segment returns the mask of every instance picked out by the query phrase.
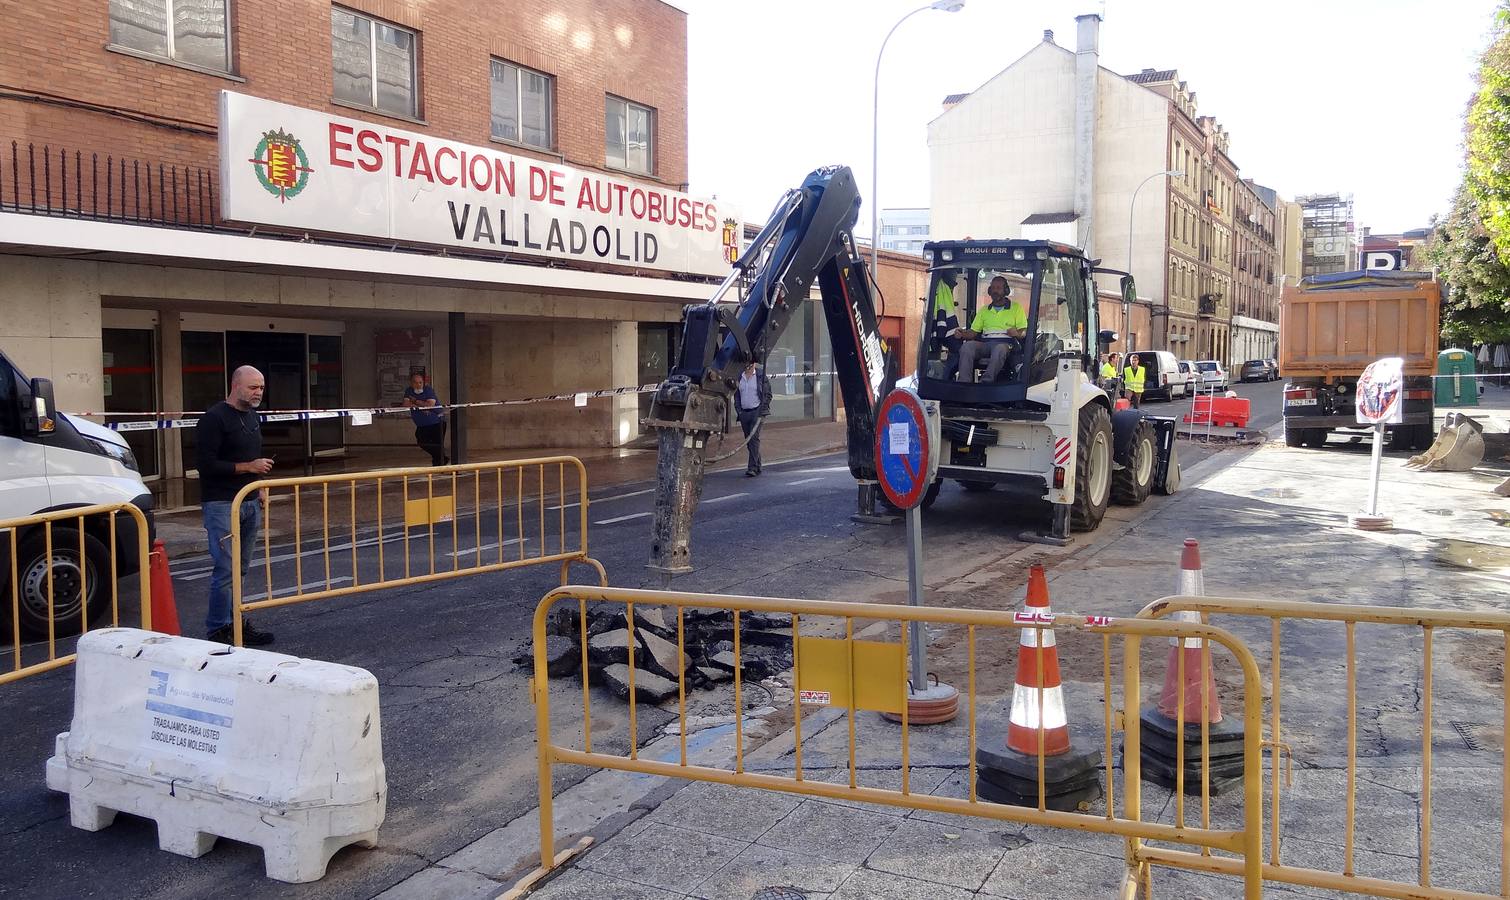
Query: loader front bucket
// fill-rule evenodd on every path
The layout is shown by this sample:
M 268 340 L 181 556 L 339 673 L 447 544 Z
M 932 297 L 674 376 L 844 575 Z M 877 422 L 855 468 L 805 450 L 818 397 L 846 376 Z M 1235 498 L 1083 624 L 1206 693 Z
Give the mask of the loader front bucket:
M 1482 433 L 1482 425 L 1472 418 L 1458 413 L 1451 413 L 1445 418 L 1444 425 L 1431 446 L 1425 453 L 1412 457 L 1405 465 L 1427 471 L 1466 471 L 1472 469 L 1482 461 L 1485 449 Z

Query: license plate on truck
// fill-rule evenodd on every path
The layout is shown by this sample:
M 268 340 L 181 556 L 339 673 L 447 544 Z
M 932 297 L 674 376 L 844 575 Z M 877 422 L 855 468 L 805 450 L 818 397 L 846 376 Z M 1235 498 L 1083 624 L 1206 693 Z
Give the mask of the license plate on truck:
M 1315 406 L 1319 402 L 1314 398 L 1307 398 L 1305 399 L 1286 399 L 1286 406 Z

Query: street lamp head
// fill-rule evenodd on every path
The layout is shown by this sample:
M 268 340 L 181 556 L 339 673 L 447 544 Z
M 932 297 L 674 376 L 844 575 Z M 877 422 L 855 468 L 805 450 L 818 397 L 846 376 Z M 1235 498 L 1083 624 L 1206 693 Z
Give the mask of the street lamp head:
M 1185 173 L 1183 170 L 1177 169 L 1165 171 L 1164 174 L 1171 177 L 1184 177 Z
M 938 0 L 930 5 L 932 9 L 953 13 L 962 10 L 965 5 L 964 0 Z

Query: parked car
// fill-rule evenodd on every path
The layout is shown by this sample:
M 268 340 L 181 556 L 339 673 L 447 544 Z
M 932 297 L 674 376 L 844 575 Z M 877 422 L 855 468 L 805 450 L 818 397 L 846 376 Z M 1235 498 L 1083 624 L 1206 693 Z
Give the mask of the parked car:
M 1202 390 L 1210 390 L 1225 391 L 1229 384 L 1228 374 L 1218 360 L 1198 360 L 1195 366 L 1200 373 Z
M 1244 362 L 1240 368 L 1239 382 L 1260 381 L 1267 382 L 1277 379 L 1276 367 L 1267 359 L 1255 359 Z
M 1198 372 L 1193 361 L 1189 360 L 1177 360 L 1178 369 L 1185 382 L 1185 394 L 1188 396 L 1194 394 L 1199 380 Z
M 1126 356 L 1137 355 L 1141 365 L 1146 371 L 1143 399 L 1147 400 L 1160 399 L 1167 401 L 1188 395 L 1189 387 L 1186 377 L 1180 372 L 1178 361 L 1170 351 L 1148 351 L 1140 350 L 1131 352 Z

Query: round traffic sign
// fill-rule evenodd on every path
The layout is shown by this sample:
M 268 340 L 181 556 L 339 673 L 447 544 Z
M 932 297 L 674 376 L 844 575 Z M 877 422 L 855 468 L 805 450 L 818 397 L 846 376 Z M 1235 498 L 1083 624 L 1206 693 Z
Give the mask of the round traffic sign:
M 909 509 L 919 504 L 927 490 L 933 450 L 929 443 L 924 411 L 919 397 L 911 390 L 899 388 L 892 391 L 882 402 L 878 410 L 876 430 L 876 452 L 878 479 L 886 498 L 899 509 Z

